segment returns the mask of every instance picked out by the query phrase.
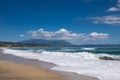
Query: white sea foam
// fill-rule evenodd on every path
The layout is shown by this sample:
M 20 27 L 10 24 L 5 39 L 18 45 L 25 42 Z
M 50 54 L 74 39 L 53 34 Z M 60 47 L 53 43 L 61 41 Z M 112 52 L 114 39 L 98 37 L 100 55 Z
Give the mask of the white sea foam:
M 95 50 L 97 48 L 81 48 L 84 50 Z
M 20 50 L 4 49 L 6 48 L 3 49 L 5 55 L 6 54 L 10 54 L 21 57 L 28 58 L 36 59 L 48 62 L 51 62 L 56 64 L 58 65 L 54 67 L 51 69 L 58 70 L 72 72 L 76 72 L 76 73 L 85 75 L 97 77 L 101 80 L 120 80 L 120 75 L 119 77 L 120 72 L 119 67 L 120 69 L 120 61 L 118 61 L 102 60 L 97 57 L 102 55 L 98 55 L 86 52 L 71 53 L 65 52 L 51 52 L 39 50 L 34 52 L 35 51 L 27 50 L 29 51 L 21 50 Z M 109 56 L 108 54 L 107 56 Z

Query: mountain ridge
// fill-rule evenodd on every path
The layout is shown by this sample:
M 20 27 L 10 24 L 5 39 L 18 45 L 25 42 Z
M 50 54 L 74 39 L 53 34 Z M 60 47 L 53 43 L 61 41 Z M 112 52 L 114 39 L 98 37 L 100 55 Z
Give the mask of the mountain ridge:
M 53 40 L 39 39 L 29 39 L 27 40 L 21 41 L 18 43 L 26 43 L 39 44 L 44 44 L 50 46 L 75 46 L 75 45 L 71 43 L 64 40 Z

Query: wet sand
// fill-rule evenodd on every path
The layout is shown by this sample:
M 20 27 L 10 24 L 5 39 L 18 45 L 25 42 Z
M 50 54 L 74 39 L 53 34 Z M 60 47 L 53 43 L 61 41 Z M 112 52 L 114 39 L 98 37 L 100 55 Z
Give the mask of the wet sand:
M 36 60 L 30 59 L 26 59 L 18 57 L 12 55 L 4 54 L 0 54 L 0 80 L 98 80 L 98 79 L 94 77 L 90 77 L 85 75 L 80 75 L 75 73 L 60 71 L 50 70 L 52 69 L 49 69 L 53 67 L 57 65 L 50 63 Z

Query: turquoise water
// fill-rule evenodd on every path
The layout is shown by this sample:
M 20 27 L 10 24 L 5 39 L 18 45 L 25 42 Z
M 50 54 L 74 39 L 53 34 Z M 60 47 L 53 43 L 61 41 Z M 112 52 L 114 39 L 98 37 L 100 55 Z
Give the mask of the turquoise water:
M 54 51 L 52 52 L 61 52 L 72 53 L 87 52 L 93 54 L 103 54 L 114 55 L 114 57 L 112 56 L 113 57 L 109 56 L 100 56 L 100 59 L 111 60 L 120 60 L 120 56 L 119 58 L 120 54 L 120 47 L 34 47 L 30 48 L 13 48 L 11 49 L 22 50 L 32 50 L 34 52 L 38 52 L 38 50 L 50 51 L 50 52 Z
M 79 52 L 90 52 L 91 53 L 98 54 L 102 53 L 103 55 L 103 53 L 113 55 L 120 55 L 120 47 L 33 47 L 31 48 L 13 48 L 11 49 L 24 50 L 44 50 L 48 51 L 61 52 L 68 52 L 72 53 Z

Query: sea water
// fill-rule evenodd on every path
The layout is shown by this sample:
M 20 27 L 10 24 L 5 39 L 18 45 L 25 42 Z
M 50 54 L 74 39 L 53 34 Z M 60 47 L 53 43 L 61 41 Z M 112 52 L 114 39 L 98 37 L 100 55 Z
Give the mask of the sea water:
M 15 56 L 24 57 L 22 58 L 36 59 L 41 61 L 50 62 L 55 64 L 58 66 L 55 66 L 52 68 L 51 69 L 57 70 L 70 72 L 74 72 L 80 74 L 86 75 L 94 77 L 96 77 L 101 80 L 120 80 L 120 47 L 49 47 L 41 48 L 37 47 L 39 48 L 3 48 L 4 55 L 5 54 L 10 54 Z

